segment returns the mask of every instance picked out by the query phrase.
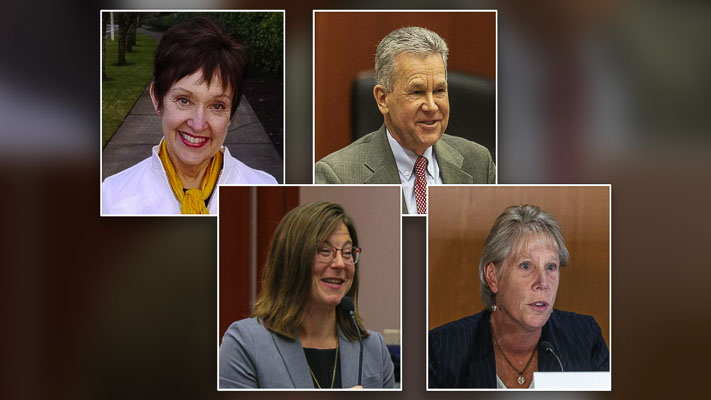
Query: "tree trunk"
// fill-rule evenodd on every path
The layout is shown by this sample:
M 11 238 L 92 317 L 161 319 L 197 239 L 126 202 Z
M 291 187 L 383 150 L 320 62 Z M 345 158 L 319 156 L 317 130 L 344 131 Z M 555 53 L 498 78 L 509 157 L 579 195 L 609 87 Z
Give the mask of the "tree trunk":
M 136 43 L 136 13 L 127 13 L 129 22 L 127 31 L 126 32 L 126 49 L 129 53 L 133 53 L 133 47 Z
M 106 71 L 105 65 L 106 53 L 106 41 L 107 13 L 102 11 L 102 25 L 101 29 L 102 39 L 102 66 L 101 64 L 102 72 L 102 80 L 107 80 L 108 78 Z
M 125 13 L 121 12 L 123 13 L 118 13 L 119 28 L 118 47 L 118 56 L 117 65 L 122 66 L 127 64 L 126 58 L 128 29 L 130 24 L 130 18 L 129 13 Z
M 140 14 L 136 12 L 137 13 L 130 13 L 133 15 L 132 20 L 132 22 L 129 29 L 128 44 L 128 50 L 132 52 L 132 46 L 136 46 L 137 43 L 136 38 L 136 31 L 139 24 L 139 16 Z

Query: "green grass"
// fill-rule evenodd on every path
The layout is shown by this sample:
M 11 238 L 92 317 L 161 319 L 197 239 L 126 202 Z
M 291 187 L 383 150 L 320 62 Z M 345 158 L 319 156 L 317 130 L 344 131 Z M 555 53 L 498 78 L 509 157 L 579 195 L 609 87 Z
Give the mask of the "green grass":
M 102 102 L 102 149 L 120 126 L 140 95 L 144 91 L 152 76 L 154 51 L 157 45 L 156 41 L 151 37 L 137 32 L 137 45 L 133 47 L 133 52 L 127 53 L 126 57 L 129 65 L 117 67 L 118 38 L 114 41 L 107 40 L 106 49 L 105 67 L 109 80 L 102 80 L 102 86 L 103 91 Z

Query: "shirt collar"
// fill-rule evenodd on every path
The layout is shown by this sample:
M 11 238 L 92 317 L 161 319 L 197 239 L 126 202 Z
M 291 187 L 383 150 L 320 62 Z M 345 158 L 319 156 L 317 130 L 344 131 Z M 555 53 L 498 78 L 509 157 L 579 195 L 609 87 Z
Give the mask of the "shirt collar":
M 401 176 L 408 180 L 414 175 L 414 166 L 418 156 L 412 151 L 401 146 L 392 136 L 386 126 L 386 135 L 395 159 L 398 170 Z M 434 164 L 433 160 L 434 156 L 432 146 L 429 146 L 424 152 L 422 156 L 428 160 L 427 167 L 427 174 L 435 178 L 434 169 Z

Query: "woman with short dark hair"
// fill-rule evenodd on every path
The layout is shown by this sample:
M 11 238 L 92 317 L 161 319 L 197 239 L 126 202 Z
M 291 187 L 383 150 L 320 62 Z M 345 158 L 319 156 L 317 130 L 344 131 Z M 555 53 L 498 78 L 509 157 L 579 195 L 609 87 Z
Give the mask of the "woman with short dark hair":
M 221 388 L 349 388 L 357 385 L 359 357 L 358 332 L 350 317 L 338 307 L 345 295 L 355 302 L 354 316 L 363 341 L 362 387 L 385 388 L 394 387 L 393 364 L 382 336 L 376 332 L 366 330 L 357 308 L 359 256 L 361 251 L 354 223 L 339 204 L 325 202 L 314 202 L 299 206 L 287 213 L 278 226 L 272 239 L 259 294 L 254 309 L 253 317 L 232 323 L 224 335 L 219 354 L 219 384 Z
M 102 189 L 102 209 L 105 214 L 202 214 L 217 213 L 215 190 L 218 184 L 277 184 L 276 180 L 265 172 L 253 169 L 231 156 L 228 149 L 223 146 L 231 120 L 244 90 L 244 81 L 248 64 L 246 49 L 222 29 L 214 19 L 203 17 L 197 17 L 174 26 L 164 33 L 156 50 L 154 62 L 154 77 L 150 87 L 150 94 L 155 111 L 161 118 L 163 137 L 160 143 L 153 148 L 151 157 L 105 180 Z

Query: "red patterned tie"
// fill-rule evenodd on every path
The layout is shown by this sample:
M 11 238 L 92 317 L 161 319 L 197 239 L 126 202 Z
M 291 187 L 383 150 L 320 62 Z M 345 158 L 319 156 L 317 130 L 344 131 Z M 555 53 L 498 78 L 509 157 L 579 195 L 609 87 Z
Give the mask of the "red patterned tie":
M 417 214 L 427 214 L 427 200 L 426 196 L 427 192 L 426 170 L 428 161 L 424 156 L 418 156 L 415 165 L 416 180 L 414 188 L 417 210 Z

